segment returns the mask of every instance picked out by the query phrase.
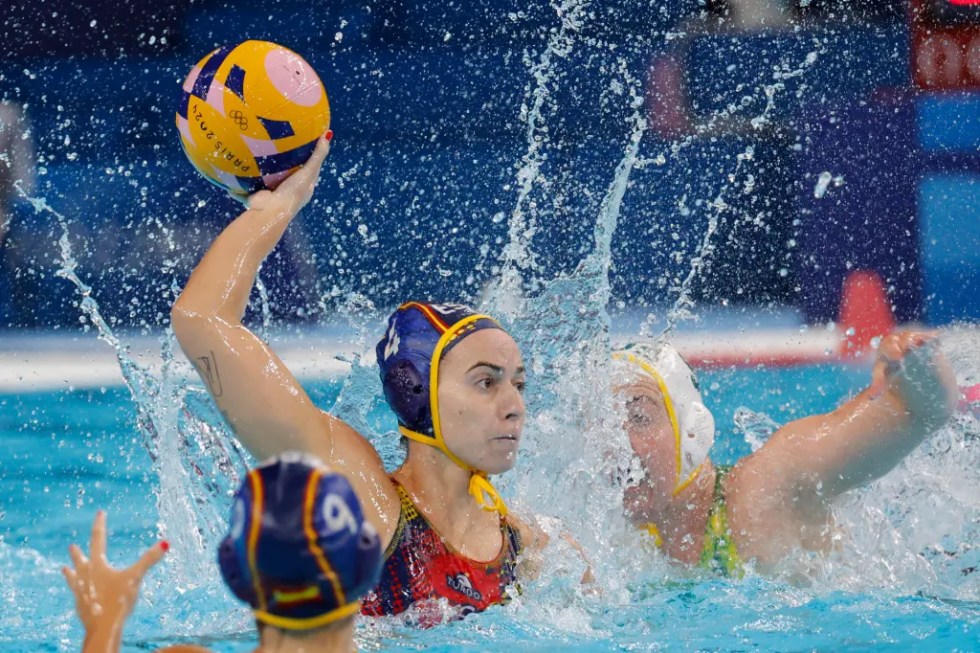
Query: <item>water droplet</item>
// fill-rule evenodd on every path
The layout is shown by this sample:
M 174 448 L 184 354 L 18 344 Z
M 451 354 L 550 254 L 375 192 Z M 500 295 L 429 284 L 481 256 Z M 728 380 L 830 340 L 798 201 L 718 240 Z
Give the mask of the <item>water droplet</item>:
M 825 195 L 828 187 L 833 178 L 832 173 L 825 171 L 820 174 L 814 190 L 814 197 L 821 200 Z

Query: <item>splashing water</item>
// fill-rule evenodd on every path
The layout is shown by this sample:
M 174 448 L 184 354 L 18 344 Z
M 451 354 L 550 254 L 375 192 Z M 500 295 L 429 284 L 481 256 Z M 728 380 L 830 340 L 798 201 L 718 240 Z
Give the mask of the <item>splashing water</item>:
M 746 407 L 741 406 L 736 409 L 733 419 L 734 425 L 751 447 L 752 452 L 758 451 L 780 426 L 765 413 L 757 413 Z
M 837 508 L 837 518 L 848 533 L 843 551 L 820 570 L 819 582 L 825 586 L 838 586 L 854 591 L 883 588 L 896 593 L 919 594 L 963 601 L 980 602 L 980 506 L 976 499 L 980 494 L 980 450 L 977 446 L 977 418 L 970 413 L 959 413 L 945 426 L 925 441 L 894 470 L 866 489 L 847 494 Z M 964 385 L 980 371 L 980 335 L 975 330 L 945 332 L 942 339 L 942 351 L 954 367 L 958 383 Z
M 732 209 L 724 199 L 734 187 L 747 163 L 753 160 L 755 155 L 754 148 L 750 145 L 736 157 L 736 165 L 733 171 L 727 175 L 727 183 L 722 186 L 708 206 L 707 226 L 697 249 L 689 261 L 690 269 L 680 285 L 673 289 L 677 293 L 677 297 L 666 315 L 665 325 L 656 338 L 660 343 L 669 340 L 678 324 L 683 321 L 693 320 L 695 316 L 692 311 L 695 305 L 691 293 L 692 284 L 705 273 L 715 250 L 713 239 L 718 230 L 720 221 Z M 775 82 L 760 88 L 766 99 L 766 105 L 760 114 L 749 120 L 753 129 L 759 130 L 769 122 L 771 113 L 775 108 L 778 94 L 786 90 L 785 82 L 795 77 L 800 77 L 817 62 L 819 53 L 825 50 L 818 40 L 814 40 L 815 50 L 807 54 L 802 63 L 792 70 L 778 66 L 774 67 Z M 686 147 L 694 143 L 696 138 L 712 131 L 716 125 L 732 118 L 746 108 L 742 104 L 732 103 L 723 110 L 711 116 L 706 124 L 697 126 L 694 133 L 671 147 L 671 152 L 675 157 Z M 651 312 L 640 326 L 639 335 L 646 337 L 651 335 L 651 329 L 660 316 Z M 753 187 L 750 180 L 745 186 Z M 653 159 L 654 164 L 662 159 Z
M 175 369 L 172 332 L 168 329 L 161 338 L 162 365 L 159 374 L 135 361 L 104 318 L 90 286 L 79 277 L 67 219 L 43 199 L 25 196 L 37 212 L 45 211 L 55 217 L 62 232 L 58 240 L 60 256 L 56 276 L 70 281 L 80 298 L 79 307 L 88 322 L 96 328 L 98 337 L 113 349 L 126 386 L 137 410 L 137 432 L 158 476 L 159 486 L 153 488 L 160 518 L 159 527 L 162 535 L 173 543 L 172 564 L 166 568 L 174 577 L 167 582 L 183 591 L 206 588 L 211 592 L 221 582 L 210 555 L 223 530 L 228 498 L 238 483 L 240 470 L 248 467 L 246 453 L 225 428 L 212 401 L 200 390 L 188 389 L 182 381 L 183 375 Z
M 493 312 L 508 320 L 531 365 L 528 434 L 519 467 L 500 486 L 532 512 L 559 517 L 541 522 L 554 542 L 541 579 L 500 613 L 520 617 L 523 639 L 543 635 L 578 635 L 600 641 L 616 635 L 629 613 L 612 615 L 618 603 L 674 600 L 687 610 L 715 599 L 756 612 L 812 601 L 814 594 L 751 578 L 741 587 L 709 581 L 678 591 L 644 582 L 650 578 L 680 576 L 638 546 L 619 508 L 622 496 L 611 470 L 624 466 L 626 450 L 607 384 L 611 244 L 632 171 L 646 162 L 637 157 L 646 126 L 641 110 L 642 90 L 621 59 L 618 70 L 632 110 L 629 140 L 596 216 L 592 249 L 574 272 L 542 284 L 538 293 L 525 297 L 523 273 L 537 271 L 531 240 L 537 228 L 533 194 L 543 183 L 549 133 L 542 112 L 552 93 L 556 61 L 566 57 L 582 24 L 586 2 L 551 3 L 562 20 L 531 72 L 534 80 L 525 114 L 528 148 L 518 174 L 518 198 L 510 220 L 502 274 L 486 300 Z M 814 559 L 807 575 L 817 592 L 854 591 L 922 592 L 949 600 L 976 601 L 980 595 L 977 572 L 980 523 L 976 506 L 977 432 L 975 418 L 965 417 L 940 433 L 885 479 L 841 502 L 836 514 L 848 535 L 835 557 Z M 175 542 L 174 586 L 203 602 L 208 588 L 220 587 L 212 560 L 213 546 L 223 529 L 227 497 L 249 461 L 202 389 L 184 386 L 169 331 L 162 340 L 163 375 L 158 382 L 147 368 L 135 364 L 102 317 L 92 291 L 77 274 L 65 219 L 42 200 L 30 199 L 36 210 L 50 211 L 62 225 L 60 275 L 78 290 L 81 311 L 114 351 L 138 412 L 138 429 L 160 479 L 157 501 L 168 538 Z M 332 411 L 371 438 L 387 462 L 396 454 L 383 448 L 397 442 L 372 415 L 380 400 L 371 355 L 356 356 Z M 725 199 L 755 153 L 748 147 L 709 206 L 706 230 L 660 337 L 669 337 L 678 323 L 692 315 L 691 282 L 706 273 L 719 223 L 731 210 Z M 560 535 L 571 530 L 588 551 L 602 552 L 591 560 L 604 591 L 600 597 L 584 595 L 577 581 L 586 565 Z M 736 413 L 735 423 L 755 450 L 774 431 L 775 422 L 747 408 Z M 954 343 L 961 376 L 978 373 L 978 341 L 968 338 Z M 472 620 L 446 628 L 456 643 L 483 643 L 481 627 Z M 191 633 L 199 623 L 189 608 L 167 618 L 169 633 Z M 361 350 L 366 350 L 360 316 L 375 309 L 353 297 L 344 316 L 357 323 Z M 779 82 L 764 88 L 766 107 L 750 124 L 762 129 L 782 88 Z M 259 280 L 263 330 L 272 326 L 268 293 Z M 425 643 L 383 623 L 376 627 L 382 639 L 393 634 L 421 647 Z M 707 129 L 699 126 L 697 134 L 670 148 L 674 156 Z M 249 624 L 233 615 L 227 627 L 240 632 Z M 791 630 L 798 625 L 788 616 L 773 627 Z M 800 74 L 817 59 L 813 52 L 800 69 L 784 75 Z M 742 109 L 732 107 L 711 119 L 710 124 Z M 972 363 L 959 356 L 965 350 L 974 355 Z M 151 589 L 151 600 L 166 593 Z
M 529 204 L 529 198 L 537 186 L 541 185 L 541 169 L 547 158 L 548 130 L 543 114 L 544 107 L 550 96 L 555 72 L 554 60 L 566 57 L 571 52 L 576 34 L 580 30 L 588 2 L 581 0 L 552 1 L 551 5 L 561 20 L 560 28 L 553 31 L 546 47 L 536 63 L 529 66 L 534 89 L 530 91 L 531 105 L 522 105 L 521 118 L 526 124 L 527 149 L 517 174 L 518 197 L 509 222 L 509 241 L 503 250 L 500 276 L 486 301 L 488 312 L 501 317 L 513 317 L 522 313 L 521 300 L 523 293 L 522 270 L 535 270 L 535 257 L 529 246 L 536 230 L 534 209 Z
M 561 529 L 568 529 L 587 550 L 626 551 L 608 546 L 631 530 L 617 510 L 611 517 L 608 507 L 622 505 L 622 489 L 614 480 L 614 470 L 624 466 L 625 446 L 609 434 L 622 433 L 615 412 L 608 410 L 613 398 L 608 383 L 583 384 L 584 379 L 608 379 L 610 321 L 606 308 L 610 298 L 609 274 L 612 238 L 647 124 L 642 112 L 642 90 L 622 59 L 616 73 L 622 77 L 631 111 L 629 140 L 601 204 L 593 232 L 594 247 L 573 273 L 543 284 L 541 292 L 525 299 L 523 313 L 513 326 L 513 332 L 531 365 L 527 438 L 519 475 L 503 485 L 524 501 L 533 512 L 558 517 L 564 526 L 551 525 L 560 549 L 550 556 L 573 568 L 558 567 L 551 569 L 551 600 L 572 590 L 583 570 L 574 567 L 582 556 L 562 544 Z M 612 553 L 590 562 L 607 593 L 625 590 L 624 557 Z
M 799 551 L 776 569 L 775 577 L 821 594 L 843 590 L 858 593 L 886 592 L 892 595 L 916 595 L 954 602 L 977 602 L 980 598 L 980 510 L 975 498 L 980 495 L 980 477 L 975 473 L 980 463 L 980 452 L 976 447 L 980 425 L 972 412 L 961 411 L 920 445 L 899 466 L 869 486 L 846 493 L 834 503 L 833 512 L 837 527 L 838 549 L 828 556 Z M 941 349 L 954 368 L 959 386 L 969 385 L 980 370 L 980 332 L 952 329 L 942 334 Z M 741 406 L 734 412 L 734 427 L 756 452 L 780 426 L 766 414 Z

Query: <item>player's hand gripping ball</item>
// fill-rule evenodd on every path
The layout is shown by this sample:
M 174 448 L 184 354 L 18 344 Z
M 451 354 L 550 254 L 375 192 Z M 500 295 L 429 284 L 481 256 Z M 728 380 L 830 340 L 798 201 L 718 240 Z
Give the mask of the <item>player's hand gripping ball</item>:
M 184 82 L 176 118 L 182 146 L 190 161 L 205 178 L 234 195 L 243 197 L 263 189 L 272 190 L 310 157 L 318 139 L 327 131 L 330 121 L 330 110 L 324 86 L 312 67 L 295 52 L 271 42 L 250 40 L 235 46 L 221 47 L 204 57 L 192 70 Z

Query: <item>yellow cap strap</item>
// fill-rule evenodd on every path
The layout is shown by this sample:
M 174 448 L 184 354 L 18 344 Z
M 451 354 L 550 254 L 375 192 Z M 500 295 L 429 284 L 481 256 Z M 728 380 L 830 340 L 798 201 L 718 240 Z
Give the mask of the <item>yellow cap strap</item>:
M 399 432 L 411 440 L 437 448 L 459 467 L 471 472 L 469 491 L 481 509 L 490 512 L 498 512 L 503 518 L 507 515 L 508 509 L 497 491 L 488 479 L 486 473 L 471 467 L 449 450 L 442 435 L 438 401 L 439 366 L 444 348 L 460 333 L 463 328 L 481 319 L 495 320 L 486 315 L 479 314 L 469 316 L 450 326 L 441 336 L 435 348 L 430 363 L 430 381 L 429 385 L 431 418 L 433 426 L 433 434 L 430 436 L 399 425 Z
M 399 433 L 412 440 L 436 448 L 444 454 L 456 465 L 470 472 L 469 492 L 483 510 L 490 512 L 498 512 L 503 517 L 507 516 L 508 510 L 504 502 L 495 488 L 484 473 L 471 467 L 452 453 L 441 439 L 437 440 L 434 438 L 399 425 Z
M 493 485 L 485 475 L 480 473 L 473 473 L 470 479 L 469 490 L 470 494 L 475 498 L 477 503 L 484 511 L 491 512 L 498 512 L 502 518 L 507 516 L 508 512 L 508 508 Z
M 673 496 L 677 496 L 682 491 L 697 477 L 703 465 L 695 469 L 687 479 L 681 478 L 682 468 L 682 449 L 680 425 L 672 397 L 663 376 L 648 362 L 641 358 L 632 354 L 616 352 L 611 356 L 615 360 L 626 360 L 640 366 L 656 383 L 661 392 L 672 428 L 675 442 L 675 461 L 676 475 L 675 486 L 672 492 Z
M 450 451 L 442 439 L 438 438 L 414 431 L 403 426 L 399 425 L 398 429 L 401 434 L 411 440 L 436 448 L 444 454 L 455 464 L 460 467 L 469 471 L 476 471 Z
M 253 612 L 256 619 L 265 624 L 288 630 L 309 630 L 325 626 L 356 614 L 360 610 L 361 602 L 357 600 L 321 615 L 305 618 L 287 617 L 270 613 L 265 610 L 254 609 Z
M 653 522 L 642 525 L 640 528 L 648 534 L 653 540 L 654 545 L 659 549 L 663 544 L 663 540 L 658 528 Z

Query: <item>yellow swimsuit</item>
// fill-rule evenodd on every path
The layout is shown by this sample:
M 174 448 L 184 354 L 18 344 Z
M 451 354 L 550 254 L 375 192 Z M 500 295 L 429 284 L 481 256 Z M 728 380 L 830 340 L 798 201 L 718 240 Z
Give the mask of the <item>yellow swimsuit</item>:
M 714 491 L 714 499 L 710 509 L 705 532 L 703 548 L 699 563 L 699 567 L 723 574 L 729 577 L 741 578 L 744 573 L 743 564 L 737 552 L 735 541 L 731 534 L 728 522 L 723 482 L 731 468 L 718 466 L 716 470 L 716 479 Z
M 709 513 L 705 530 L 702 551 L 698 566 L 704 569 L 730 577 L 741 578 L 745 572 L 729 527 L 723 484 L 724 478 L 732 467 L 716 467 L 716 479 L 713 500 Z M 664 544 L 656 524 L 648 523 L 641 529 L 651 537 L 655 547 L 659 548 Z

